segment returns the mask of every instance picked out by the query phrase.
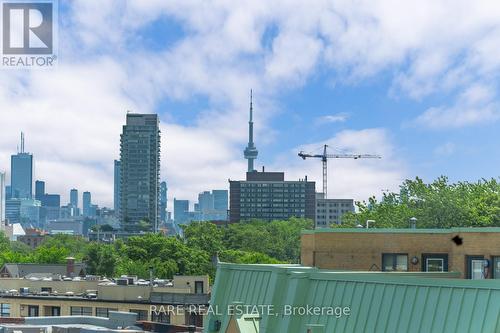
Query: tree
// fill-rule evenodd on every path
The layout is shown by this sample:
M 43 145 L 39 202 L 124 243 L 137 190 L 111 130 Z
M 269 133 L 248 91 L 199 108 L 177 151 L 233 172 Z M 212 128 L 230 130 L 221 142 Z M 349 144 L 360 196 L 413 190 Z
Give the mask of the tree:
M 90 274 L 101 275 L 111 277 L 114 275 L 116 269 L 117 263 L 117 257 L 114 251 L 114 247 L 112 245 L 96 243 L 92 243 L 87 249 L 84 259 L 87 265 L 87 270 Z
M 193 248 L 197 248 L 207 252 L 211 255 L 213 255 L 219 252 L 223 249 L 223 231 L 218 228 L 215 224 L 208 222 L 193 222 L 188 225 L 183 226 L 184 236 L 187 246 Z
M 384 193 L 382 198 L 379 202 L 373 197 L 367 202 L 357 202 L 358 213 L 343 215 L 343 225 L 352 226 L 358 224 L 363 224 L 367 220 L 371 219 L 377 222 L 372 226 L 377 228 L 384 227 L 407 228 L 410 218 L 415 217 L 418 221 L 418 227 L 423 228 L 477 227 L 488 226 L 500 226 L 500 185 L 497 180 L 493 179 L 488 180 L 484 179 L 474 183 L 462 182 L 450 184 L 447 177 L 443 176 L 428 184 L 418 177 L 414 180 L 406 180 L 400 187 L 399 193 Z

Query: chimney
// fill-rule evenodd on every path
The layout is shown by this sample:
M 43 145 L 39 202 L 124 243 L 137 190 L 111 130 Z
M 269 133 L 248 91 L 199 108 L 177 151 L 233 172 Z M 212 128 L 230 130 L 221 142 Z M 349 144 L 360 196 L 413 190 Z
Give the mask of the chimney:
M 66 276 L 70 277 L 74 277 L 75 273 L 75 258 L 73 257 L 67 257 L 66 260 Z
M 265 172 L 265 168 L 266 167 L 262 166 L 262 172 Z

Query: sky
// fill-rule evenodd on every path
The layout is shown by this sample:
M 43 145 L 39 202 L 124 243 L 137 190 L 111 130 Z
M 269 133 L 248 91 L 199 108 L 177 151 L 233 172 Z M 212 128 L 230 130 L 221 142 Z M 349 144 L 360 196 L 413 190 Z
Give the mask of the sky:
M 47 70 L 0 69 L 0 170 L 5 170 L 10 178 L 10 155 L 16 152 L 21 130 L 26 134 L 25 149 L 35 155 L 35 179 L 45 180 L 47 193 L 62 193 L 62 203 L 68 202 L 70 188 L 92 192 L 93 202 L 105 207 L 113 205 L 113 160 L 119 158 L 119 141 L 127 110 L 139 113 L 158 113 L 161 121 L 161 179 L 167 181 L 170 211 L 173 198 L 195 200 L 203 190 L 228 189 L 228 179 L 244 179 L 246 164 L 242 154 L 247 141 L 249 93 L 253 88 L 255 140 L 259 155 L 255 166 L 275 171 L 285 171 L 287 180 L 296 180 L 307 175 L 321 190 L 321 161 L 314 159 L 304 161 L 297 156 L 298 151 L 317 152 L 327 143 L 333 152 L 380 154 L 382 159 L 329 160 L 329 197 L 365 199 L 388 190 L 396 191 L 404 179 L 418 177 L 431 181 L 441 175 L 448 175 L 451 181 L 472 181 L 499 176 L 500 143 L 500 2 L 494 1 L 367 1 L 277 0 L 270 1 L 120 0 L 60 0 L 59 5 L 59 34 L 58 67 Z

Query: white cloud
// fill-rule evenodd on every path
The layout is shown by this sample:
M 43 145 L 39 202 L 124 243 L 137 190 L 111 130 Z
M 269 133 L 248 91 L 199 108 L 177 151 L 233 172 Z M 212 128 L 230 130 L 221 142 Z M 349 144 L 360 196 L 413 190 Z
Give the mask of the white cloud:
M 327 123 L 331 123 L 344 122 L 349 118 L 349 114 L 344 112 L 343 112 L 341 113 L 340 113 L 328 115 L 323 116 L 316 119 L 316 124 L 321 125 Z
M 415 120 L 415 124 L 421 125 L 432 129 L 451 128 L 458 128 L 470 125 L 474 125 L 497 121 L 500 117 L 500 105 L 495 100 L 495 96 L 494 88 L 480 85 L 476 85 L 467 89 L 458 99 L 455 105 L 448 107 L 432 107 L 427 110 Z
M 445 157 L 453 154 L 456 150 L 456 146 L 454 143 L 450 142 L 447 142 L 443 144 L 438 146 L 434 149 L 434 154 L 440 157 Z
M 236 177 L 244 164 L 241 151 L 245 142 L 248 95 L 249 88 L 255 88 L 259 139 L 265 142 L 273 136 L 270 120 L 278 110 L 280 93 L 299 88 L 318 75 L 343 83 L 353 84 L 381 73 L 393 73 L 392 94 L 421 98 L 442 92 L 459 95 L 454 106 L 430 109 L 418 118 L 417 123 L 434 128 L 464 126 L 498 119 L 496 94 L 482 96 L 467 87 L 490 87 L 498 78 L 500 63 L 496 48 L 500 41 L 500 4 L 492 1 L 477 1 L 472 5 L 467 1 L 327 1 L 197 1 L 193 0 L 159 1 L 98 1 L 80 0 L 69 3 L 70 12 L 63 15 L 60 33 L 60 67 L 53 71 L 33 72 L 17 71 L 1 72 L 0 80 L 0 168 L 8 168 L 8 157 L 15 149 L 20 129 L 27 133 L 27 148 L 36 153 L 38 175 L 46 180 L 51 191 L 65 193 L 73 186 L 93 191 L 98 202 L 109 205 L 112 197 L 112 160 L 118 157 L 119 136 L 127 108 L 139 112 L 153 112 L 163 99 L 182 101 L 201 96 L 208 99 L 209 108 L 195 115 L 189 125 L 163 123 L 163 173 L 170 180 L 170 193 L 194 199 L 197 192 L 209 187 L 227 184 L 225 177 Z M 179 26 L 182 34 L 175 42 L 156 51 L 142 47 L 138 33 L 159 18 Z M 353 183 L 352 190 L 361 195 L 373 190 L 385 180 L 391 185 L 399 176 L 396 163 L 388 169 L 356 169 L 359 182 L 347 174 L 341 176 Z M 384 136 L 345 132 L 334 139 L 366 142 L 362 150 L 379 149 L 369 141 L 378 137 L 385 149 L 392 150 Z M 366 165 L 386 165 L 384 161 L 340 161 L 336 164 L 359 168 Z M 354 195 L 345 185 L 338 185 L 339 194 Z M 301 162 L 289 157 L 280 161 L 285 166 Z M 341 116 L 331 115 L 328 121 L 341 121 Z M 375 170 L 377 177 L 369 176 Z

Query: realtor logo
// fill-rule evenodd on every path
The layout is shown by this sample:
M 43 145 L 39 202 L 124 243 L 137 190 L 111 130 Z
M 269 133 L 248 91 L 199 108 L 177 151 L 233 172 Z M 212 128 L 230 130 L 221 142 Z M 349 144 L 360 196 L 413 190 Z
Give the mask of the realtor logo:
M 55 50 L 57 14 L 55 1 L 18 1 L 14 0 L 10 1 L 4 0 L 2 4 L 2 62 L 3 67 L 40 67 L 53 66 L 56 59 Z

